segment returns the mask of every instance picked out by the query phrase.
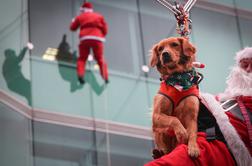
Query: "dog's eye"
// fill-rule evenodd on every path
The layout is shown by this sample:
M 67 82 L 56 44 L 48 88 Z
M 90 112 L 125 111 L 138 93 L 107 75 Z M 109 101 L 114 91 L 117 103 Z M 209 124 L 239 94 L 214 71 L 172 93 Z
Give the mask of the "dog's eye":
M 170 46 L 174 47 L 179 46 L 179 44 L 175 42 L 174 42 L 170 44 L 172 45 Z
M 161 46 L 160 46 L 158 49 L 159 53 L 160 52 L 165 48 Z

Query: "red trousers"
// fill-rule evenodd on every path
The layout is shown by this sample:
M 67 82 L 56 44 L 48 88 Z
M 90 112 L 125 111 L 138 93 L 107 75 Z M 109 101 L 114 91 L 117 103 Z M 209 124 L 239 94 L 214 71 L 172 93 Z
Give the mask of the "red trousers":
M 93 53 L 94 53 L 94 57 L 98 64 L 100 69 L 100 73 L 102 77 L 104 80 L 108 80 L 108 72 L 107 65 L 104 59 L 103 54 L 103 44 L 101 41 L 93 40 L 89 39 L 91 40 L 83 40 L 79 45 L 79 53 L 80 55 L 77 61 L 77 73 L 79 77 L 84 77 L 85 73 L 85 68 L 87 59 L 91 49 L 92 49 Z
M 179 145 L 170 153 L 158 159 L 152 161 L 144 165 L 147 166 L 234 166 L 235 162 L 231 155 L 226 146 L 223 142 L 216 140 L 209 142 L 206 139 L 206 134 L 202 132 L 199 132 L 198 135 L 197 142 L 199 146 L 200 150 L 200 155 L 198 158 L 194 159 L 190 158 L 187 151 L 187 145 L 183 144 Z

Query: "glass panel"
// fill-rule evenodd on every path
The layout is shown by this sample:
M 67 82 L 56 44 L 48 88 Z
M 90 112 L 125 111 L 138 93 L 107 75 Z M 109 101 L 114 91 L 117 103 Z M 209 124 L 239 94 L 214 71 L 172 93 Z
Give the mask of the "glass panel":
M 199 69 L 205 76 L 201 84 L 202 91 L 205 91 L 213 93 L 218 93 L 224 91 L 226 78 L 229 72 L 229 68 L 234 62 L 233 58 L 236 51 L 240 49 L 240 43 L 238 34 L 238 30 L 236 24 L 236 19 L 234 16 L 228 15 L 222 13 L 205 10 L 198 8 L 194 8 L 192 12 L 193 26 L 193 42 L 197 48 L 197 52 L 198 60 L 207 66 L 203 69 Z
M 98 1 L 94 1 L 94 6 L 95 4 L 94 10 L 95 10 L 103 14 L 108 24 L 108 35 L 106 38 L 105 47 L 104 52 L 105 50 L 105 56 L 108 62 L 109 69 L 112 70 L 130 74 L 137 73 L 134 65 L 138 59 L 139 53 L 141 51 L 139 43 L 139 35 L 137 17 L 136 5 L 136 1 L 134 0 L 127 1 L 127 3 L 122 1 L 111 0 L 109 1 L 103 1 L 105 2 Z
M 250 14 L 250 18 L 239 18 L 239 24 L 241 33 L 242 43 L 243 47 L 251 47 L 252 45 L 252 35 L 251 31 L 252 27 L 252 18 Z M 252 13 L 252 9 L 251 7 L 251 11 Z
M 32 143 L 32 134 L 31 121 L 11 108 L 1 102 L 0 103 L 0 131 L 1 135 L 0 140 L 0 165 L 3 166 L 11 166 L 9 165 L 16 166 L 33 166 Z
M 174 15 L 170 12 L 164 7 L 155 1 L 151 0 L 140 0 L 140 5 L 141 19 L 143 38 L 144 55 L 141 55 L 140 60 L 139 70 L 141 70 L 141 65 L 145 64 L 149 65 L 149 52 L 153 45 L 165 38 L 173 36 L 176 36 L 176 21 Z M 158 79 L 160 74 L 156 72 L 156 69 L 151 69 L 149 74 L 148 75 L 153 78 Z M 142 61 L 145 59 L 146 63 Z M 142 56 L 146 56 L 144 58 Z M 141 74 L 144 75 L 144 73 Z
M 31 106 L 31 92 L 30 73 L 29 52 L 27 48 L 28 34 L 28 23 L 27 0 L 14 0 L 12 1 L 7 1 L 1 2 L 0 11 L 1 11 L 0 18 L 1 22 L 0 27 L 0 74 L 0 88 L 21 100 L 22 102 L 27 103 Z
M 126 4 L 121 1 L 115 1 L 111 0 L 106 2 L 95 1 L 93 2 L 94 6 L 94 10 L 104 15 L 109 27 L 109 31 L 105 45 L 105 59 L 107 60 L 110 70 L 114 70 L 126 73 L 135 73 L 138 71 L 133 67 L 139 53 L 138 34 L 138 30 L 136 6 L 135 0 L 128 1 Z M 64 34 L 66 34 L 66 41 L 70 46 L 72 51 L 77 49 L 78 43 L 78 32 L 70 32 L 69 27 L 72 17 L 74 17 L 80 13 L 79 8 L 82 1 L 57 0 L 52 2 L 49 0 L 42 1 L 40 0 L 30 1 L 31 15 L 31 39 L 36 46 L 36 48 L 33 52 L 34 55 L 40 56 L 44 54 L 48 48 L 59 48 L 60 43 Z
M 69 26 L 72 18 L 72 14 L 73 10 L 72 1 L 66 0 L 57 0 L 53 1 L 47 0 L 32 0 L 29 5 L 30 9 L 30 36 L 31 40 L 35 46 L 35 49 L 32 51 L 33 55 L 42 56 L 46 52 L 47 48 L 58 48 L 62 40 L 64 34 L 66 34 L 66 42 L 71 45 L 73 39 L 72 35 L 69 30 Z
M 34 136 L 35 154 L 35 166 L 45 166 L 62 165 L 66 166 L 71 165 L 92 166 L 90 165 L 99 166 L 114 166 L 118 165 L 122 166 L 126 166 L 130 164 L 136 166 L 141 166 L 148 161 L 151 160 L 149 151 L 145 149 L 151 149 L 152 143 L 150 140 L 146 140 L 124 136 L 111 134 L 107 135 L 108 133 L 78 129 L 56 125 L 48 124 L 39 122 L 34 123 L 35 138 Z M 109 146 L 106 144 L 109 143 Z

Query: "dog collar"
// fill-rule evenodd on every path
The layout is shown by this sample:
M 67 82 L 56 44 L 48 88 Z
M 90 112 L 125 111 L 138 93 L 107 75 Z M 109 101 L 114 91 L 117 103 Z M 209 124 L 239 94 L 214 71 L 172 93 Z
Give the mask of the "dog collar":
M 201 73 L 195 72 L 197 71 L 193 68 L 192 70 L 186 72 L 180 73 L 175 73 L 170 76 L 169 77 L 164 79 L 165 83 L 172 86 L 181 91 L 182 90 L 186 90 L 190 88 L 194 85 L 198 85 L 203 78 Z

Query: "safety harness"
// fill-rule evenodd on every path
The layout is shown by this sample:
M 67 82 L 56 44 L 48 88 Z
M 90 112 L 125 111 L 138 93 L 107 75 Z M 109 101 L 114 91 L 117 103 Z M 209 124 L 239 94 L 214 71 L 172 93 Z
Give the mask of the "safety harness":
M 163 77 L 159 80 L 161 80 L 160 88 L 158 94 L 162 95 L 169 99 L 172 103 L 173 107 L 173 109 L 178 106 L 181 101 L 185 98 L 190 96 L 194 96 L 199 97 L 199 93 L 198 84 L 202 81 L 203 77 L 204 76 L 200 73 L 196 72 L 196 71 L 193 67 L 193 69 L 187 72 L 179 73 L 175 73 L 171 75 L 166 77 Z
M 201 102 L 200 109 L 198 119 L 198 129 L 199 131 L 203 131 L 206 133 L 208 142 L 209 141 L 216 140 L 216 139 L 226 143 L 226 142 L 218 126 L 214 117 L 202 103 Z M 238 96 L 238 98 L 225 101 L 221 103 L 221 107 L 226 111 L 224 112 L 229 112 L 237 118 L 241 120 L 241 121 L 245 121 L 247 126 L 250 139 L 251 147 L 252 145 L 252 128 L 251 130 L 252 115 L 251 111 L 247 110 L 240 98 Z

